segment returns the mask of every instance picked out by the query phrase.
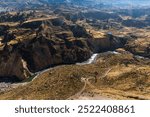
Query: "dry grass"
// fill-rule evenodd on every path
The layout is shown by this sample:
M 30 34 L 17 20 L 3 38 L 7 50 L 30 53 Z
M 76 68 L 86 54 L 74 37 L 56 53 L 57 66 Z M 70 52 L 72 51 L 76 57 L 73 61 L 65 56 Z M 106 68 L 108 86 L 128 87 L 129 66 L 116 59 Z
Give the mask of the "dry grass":
M 84 83 L 80 81 L 82 77 L 86 78 L 93 77 L 94 79 L 95 73 L 96 72 L 98 72 L 98 80 L 95 84 L 94 80 L 90 80 L 91 86 L 92 84 L 91 90 L 88 86 L 85 90 L 87 91 L 91 91 L 97 95 L 102 95 L 107 96 L 113 99 L 149 99 L 150 97 L 150 66 L 149 68 L 150 63 L 149 61 L 141 60 L 136 60 L 130 55 L 117 55 L 109 54 L 107 55 L 102 55 L 98 60 L 96 64 L 86 65 L 67 65 L 54 68 L 43 74 L 42 74 L 36 79 L 28 84 L 24 86 L 21 86 L 8 92 L 6 92 L 2 94 L 0 94 L 0 99 L 67 99 L 81 90 L 84 85 Z M 107 68 L 112 68 L 112 70 L 108 73 L 106 77 L 102 78 L 103 74 L 109 69 Z

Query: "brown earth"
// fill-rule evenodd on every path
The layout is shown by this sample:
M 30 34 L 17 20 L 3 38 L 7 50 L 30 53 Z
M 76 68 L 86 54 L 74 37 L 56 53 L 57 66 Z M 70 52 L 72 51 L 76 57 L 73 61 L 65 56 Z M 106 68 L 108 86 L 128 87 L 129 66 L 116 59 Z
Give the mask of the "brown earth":
M 83 100 L 86 96 L 85 94 L 89 93 L 88 94 L 87 98 L 90 99 L 95 96 L 96 99 L 100 99 L 105 97 L 105 99 L 149 99 L 150 95 L 149 96 L 150 88 L 150 71 L 149 64 L 150 66 L 150 61 L 138 58 L 133 57 L 132 54 L 122 54 L 121 57 L 118 53 L 117 55 L 113 54 L 109 54 L 105 53 L 106 54 L 101 54 L 100 57 L 95 64 L 87 65 L 68 65 L 58 67 L 50 70 L 42 74 L 37 78 L 31 82 L 26 85 L 16 88 L 4 93 L 1 93 L 0 98 L 1 99 L 67 99 L 72 96 L 79 92 L 84 86 L 82 79 L 83 78 L 87 79 L 90 78 L 88 81 L 89 84 L 87 85 L 80 96 L 84 96 Z M 80 97 L 75 97 L 77 98 L 73 98 L 73 99 L 77 99 Z M 97 74 L 95 77 L 95 72 L 97 72 Z M 96 76 L 97 80 L 95 82 L 95 78 Z M 110 69 L 109 71 L 107 70 Z

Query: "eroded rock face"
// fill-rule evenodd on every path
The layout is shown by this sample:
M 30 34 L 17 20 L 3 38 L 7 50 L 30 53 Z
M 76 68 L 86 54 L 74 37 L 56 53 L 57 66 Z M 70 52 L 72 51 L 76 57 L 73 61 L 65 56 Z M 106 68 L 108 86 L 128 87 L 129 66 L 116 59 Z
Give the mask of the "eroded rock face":
M 63 62 L 66 63 L 71 63 L 82 62 L 86 60 L 87 60 L 88 57 L 89 59 L 92 53 L 93 52 L 89 51 L 89 47 L 87 46 L 86 42 L 78 40 L 72 40 L 67 43 L 70 43 L 70 47 L 68 49 L 64 49 L 63 53 L 62 51 Z M 81 48 L 78 48 L 79 47 Z
M 15 21 L 4 25 L 0 25 L 0 51 L 1 61 L 0 63 L 1 69 L 0 77 L 15 77 L 21 80 L 28 78 L 31 74 L 47 68 L 53 66 L 63 64 L 73 64 L 77 62 L 82 62 L 87 60 L 91 56 L 93 52 L 103 52 L 109 50 L 114 50 L 117 48 L 123 47 L 127 39 L 123 37 L 117 37 L 112 34 L 108 34 L 95 31 L 95 29 L 91 29 L 91 33 L 88 28 L 81 23 L 75 22 L 68 20 L 61 16 L 55 16 L 51 15 L 41 16 L 41 13 L 35 12 L 33 14 L 38 17 L 33 17 L 29 15 L 25 22 L 23 19 L 21 22 L 14 23 Z M 13 69 L 14 64 L 17 66 Z M 107 14 L 106 18 L 110 16 Z M 8 70 L 10 72 L 5 72 Z
M 101 52 L 105 51 L 114 50 L 118 48 L 124 47 L 124 44 L 127 42 L 128 38 L 124 37 L 118 37 L 111 34 L 107 34 L 99 32 L 91 32 L 92 38 L 88 39 L 89 43 L 91 44 L 94 51 L 95 52 Z
M 25 68 L 23 60 L 21 56 L 17 51 L 12 53 L 7 51 L 8 50 L 4 50 L 0 55 L 0 80 L 0 82 L 2 78 L 5 81 L 11 81 L 9 82 L 19 81 L 23 80 L 31 76 L 30 72 Z
M 44 24 L 45 21 L 48 25 L 55 26 L 62 26 L 64 24 L 64 20 L 62 18 L 56 17 L 50 17 L 48 18 L 40 18 L 27 21 L 23 22 L 20 26 L 22 28 L 29 28 L 34 29 L 38 28 L 43 24 Z
M 86 31 L 85 28 L 81 27 L 83 26 L 75 25 L 71 25 L 70 28 L 73 33 L 74 37 L 78 37 L 76 38 L 83 37 L 88 37 L 89 36 Z
M 127 50 L 134 54 L 146 57 L 150 58 L 150 39 L 148 38 L 144 38 L 142 39 L 141 38 L 137 39 L 128 41 L 126 45 L 125 46 L 126 50 Z
M 26 42 L 23 43 L 23 47 L 22 45 L 19 50 L 20 50 L 20 53 L 24 59 L 27 63 L 28 68 L 33 72 L 35 72 L 45 68 L 52 64 L 53 64 L 52 57 L 51 52 L 50 54 L 50 49 L 47 41 L 41 38 L 42 39 L 38 39 L 38 38 L 34 40 L 32 40 L 29 42 L 28 43 Z
M 27 61 L 28 68 L 33 72 L 36 72 L 50 66 L 61 64 L 70 64 L 87 60 L 91 55 L 91 51 L 90 50 L 86 44 L 86 42 L 82 42 L 81 40 L 75 40 L 77 39 L 72 40 L 68 40 L 60 42 L 57 43 L 47 39 L 47 38 L 41 36 L 33 40 L 27 44 L 27 45 L 20 48 L 20 53 L 25 61 Z
M 10 27 L 11 31 L 11 33 L 10 33 L 9 29 L 5 31 L 6 33 L 6 38 L 4 35 L 2 38 L 0 42 L 1 42 L 0 49 L 0 54 L 1 58 L 0 63 L 1 70 L 0 77 L 15 77 L 19 80 L 23 80 L 29 77 L 30 77 L 31 73 L 37 72 L 44 69 L 55 65 L 64 64 L 70 64 L 87 60 L 91 55 L 92 53 L 90 49 L 87 44 L 87 38 L 88 38 L 86 30 L 83 28 L 78 26 L 72 27 L 74 28 L 81 29 L 77 31 L 79 32 L 75 32 L 75 29 L 70 28 L 72 25 L 65 23 L 62 19 L 56 18 L 43 18 L 39 19 L 36 19 L 28 21 L 26 21 L 20 25 L 17 25 L 15 28 L 19 28 L 17 30 L 12 27 Z M 84 30 L 81 33 L 80 30 Z

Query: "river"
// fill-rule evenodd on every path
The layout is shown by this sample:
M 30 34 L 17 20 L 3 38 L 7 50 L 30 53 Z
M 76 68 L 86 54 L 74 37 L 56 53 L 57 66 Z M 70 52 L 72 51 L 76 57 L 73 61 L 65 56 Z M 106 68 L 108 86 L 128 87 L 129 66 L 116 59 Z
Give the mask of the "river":
M 1 82 L 0 83 L 0 91 L 4 91 L 8 90 L 12 88 L 14 88 L 21 85 L 25 85 L 29 83 L 30 82 L 20 83 L 11 83 L 7 82 L 9 83 Z M 99 54 L 97 53 L 93 54 L 87 61 L 80 63 L 76 63 L 76 65 L 82 65 L 91 64 L 95 62 Z M 38 79 L 38 76 L 48 71 L 57 67 L 60 67 L 64 65 L 60 65 L 60 66 L 53 67 L 42 70 L 35 73 L 33 73 L 31 74 L 36 76 L 32 79 L 32 81 L 31 82 L 35 80 L 37 77 Z
M 108 54 L 121 54 L 115 51 L 107 51 L 109 52 L 99 53 L 94 53 L 88 60 L 81 63 L 76 63 L 76 65 L 81 65 L 79 66 L 95 63 L 97 59 L 98 57 L 99 59 L 99 55 Z M 30 82 L 20 83 L 10 83 L 0 82 L 0 91 L 9 90 L 11 87 L 14 88 L 21 85 L 25 85 L 29 83 Z M 57 67 L 60 67 L 65 65 L 61 65 L 59 66 L 53 67 L 39 71 L 35 73 L 33 73 L 31 74 L 36 76 L 32 79 L 32 81 L 31 82 L 37 78 L 38 78 L 38 76 L 48 71 Z M 143 58 L 145 57 L 135 55 L 134 57 L 142 59 L 150 59 L 148 58 Z

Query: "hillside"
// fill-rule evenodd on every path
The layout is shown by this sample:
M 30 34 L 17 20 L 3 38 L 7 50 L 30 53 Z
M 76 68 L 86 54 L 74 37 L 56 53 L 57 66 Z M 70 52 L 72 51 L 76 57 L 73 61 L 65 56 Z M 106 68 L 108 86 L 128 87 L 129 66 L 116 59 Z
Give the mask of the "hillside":
M 72 0 L 54 0 L 30 0 L 24 1 L 20 0 L 16 1 L 12 0 L 2 0 L 0 7 L 0 20 L 0 99 L 150 99 L 150 42 L 150 12 L 149 14 L 150 7 L 142 6 L 128 7 L 128 4 L 121 8 L 121 0 L 118 4 L 119 8 L 115 5 L 111 5 L 97 2 L 92 4 L 90 0 L 81 1 L 81 0 L 76 1 Z
M 40 75 L 34 80 L 24 85 L 20 86 L 5 93 L 0 93 L 0 99 L 41 99 L 95 99 L 142 99 L 140 100 L 146 99 L 150 99 L 149 89 L 150 81 L 150 67 L 149 69 L 150 61 L 142 59 L 135 58 L 129 54 L 125 54 L 117 55 L 108 53 L 109 54 L 102 54 L 99 56 L 103 56 L 98 59 L 96 63 L 89 65 L 67 65 L 54 68 Z M 84 82 L 83 78 L 90 80 Z M 95 73 L 97 73 L 96 79 L 95 83 Z M 85 87 L 85 82 L 87 83 Z

